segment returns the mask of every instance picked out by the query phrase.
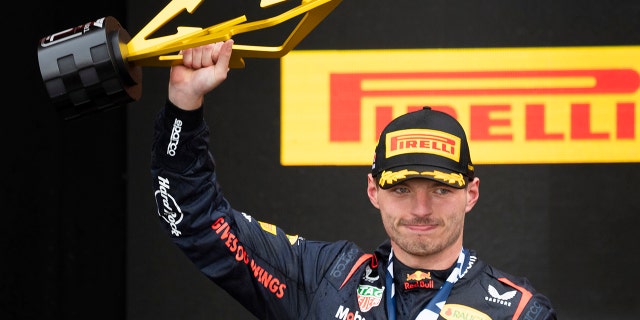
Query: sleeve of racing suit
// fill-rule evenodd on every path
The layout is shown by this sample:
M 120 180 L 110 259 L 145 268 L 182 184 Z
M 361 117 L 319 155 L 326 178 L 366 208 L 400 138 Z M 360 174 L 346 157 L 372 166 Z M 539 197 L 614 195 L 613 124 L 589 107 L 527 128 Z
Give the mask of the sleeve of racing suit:
M 202 108 L 192 111 L 181 110 L 168 102 L 159 113 L 155 125 L 151 170 L 159 218 L 173 241 L 205 275 L 224 289 L 260 319 L 298 319 L 307 312 L 308 301 L 327 269 L 344 248 L 345 244 L 307 241 L 303 239 L 285 234 L 282 230 L 272 225 L 255 220 L 250 215 L 234 210 L 223 196 L 216 178 L 215 163 L 208 149 L 209 130 L 204 121 Z

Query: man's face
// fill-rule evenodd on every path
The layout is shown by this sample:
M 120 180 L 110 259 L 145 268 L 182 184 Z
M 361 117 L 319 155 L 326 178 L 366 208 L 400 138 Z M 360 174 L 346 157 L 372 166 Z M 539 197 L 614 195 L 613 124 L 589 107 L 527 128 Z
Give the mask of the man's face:
M 465 214 L 471 210 L 477 201 L 479 194 L 479 178 L 473 179 L 465 189 L 457 189 L 432 180 L 421 178 L 411 179 L 387 189 L 378 188 L 375 179 L 369 174 L 368 183 L 368 195 L 373 205 L 380 210 L 383 225 L 392 243 L 396 256 L 406 264 L 421 261 L 430 261 L 430 257 L 448 258 L 452 256 L 457 256 L 462 245 L 464 222 Z M 449 268 L 451 261 L 446 261 L 444 268 Z

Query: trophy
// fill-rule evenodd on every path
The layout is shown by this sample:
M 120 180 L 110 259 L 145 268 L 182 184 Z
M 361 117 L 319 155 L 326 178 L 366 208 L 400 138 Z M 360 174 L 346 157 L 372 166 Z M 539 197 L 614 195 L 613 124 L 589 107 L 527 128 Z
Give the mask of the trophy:
M 300 16 L 299 22 L 280 46 L 267 46 L 234 44 L 229 68 L 245 68 L 244 58 L 281 58 L 303 40 L 342 0 L 301 0 L 300 4 L 278 15 L 265 19 L 248 22 L 245 15 L 204 28 L 179 26 L 174 34 L 151 38 L 153 34 L 183 11 L 193 13 L 204 0 L 172 0 L 138 33 L 132 37 L 114 17 L 108 16 L 41 38 L 38 50 L 39 66 L 46 90 L 53 104 L 64 119 L 71 119 L 116 107 L 140 99 L 142 92 L 142 67 L 162 67 L 181 63 L 180 50 L 231 39 L 235 35 L 271 27 Z M 290 0 L 261 0 L 260 7 L 265 8 Z

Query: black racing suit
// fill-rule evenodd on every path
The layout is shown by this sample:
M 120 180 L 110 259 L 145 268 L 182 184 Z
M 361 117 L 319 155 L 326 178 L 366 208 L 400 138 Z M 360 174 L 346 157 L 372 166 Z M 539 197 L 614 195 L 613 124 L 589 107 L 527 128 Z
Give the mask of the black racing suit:
M 359 320 L 387 319 L 387 309 L 390 304 L 386 296 L 388 288 L 385 279 L 391 246 L 387 240 L 372 254 L 366 253 L 350 241 L 325 242 L 309 240 L 287 234 L 276 226 L 262 222 L 247 214 L 233 209 L 222 193 L 216 177 L 215 164 L 208 148 L 209 131 L 203 119 L 203 109 L 184 111 L 167 102 L 166 107 L 161 110 L 156 121 L 152 160 L 152 176 L 159 216 L 175 244 L 183 251 L 204 274 L 250 310 L 259 319 L 328 319 Z M 495 269 L 478 259 L 475 252 L 471 251 L 471 264 L 466 273 L 454 286 L 438 319 L 555 319 L 555 312 L 547 298 L 534 290 L 526 279 L 515 277 Z M 394 271 L 397 319 L 415 319 L 427 301 L 440 286 L 450 271 L 406 270 L 399 266 Z

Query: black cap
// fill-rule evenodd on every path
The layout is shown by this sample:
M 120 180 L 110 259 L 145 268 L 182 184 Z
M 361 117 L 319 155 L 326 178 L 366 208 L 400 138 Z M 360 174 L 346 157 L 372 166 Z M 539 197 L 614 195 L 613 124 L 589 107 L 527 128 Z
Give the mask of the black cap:
M 387 125 L 381 134 L 376 149 L 372 169 L 372 176 L 377 177 L 380 188 L 386 189 L 408 179 L 419 178 L 425 178 L 444 183 L 456 188 L 464 188 L 469 180 L 474 178 L 474 169 L 470 156 L 469 147 L 464 130 L 457 120 L 444 112 L 433 110 L 429 107 L 424 107 L 420 110 L 408 113 L 396 118 Z

